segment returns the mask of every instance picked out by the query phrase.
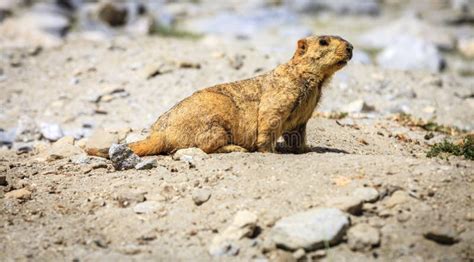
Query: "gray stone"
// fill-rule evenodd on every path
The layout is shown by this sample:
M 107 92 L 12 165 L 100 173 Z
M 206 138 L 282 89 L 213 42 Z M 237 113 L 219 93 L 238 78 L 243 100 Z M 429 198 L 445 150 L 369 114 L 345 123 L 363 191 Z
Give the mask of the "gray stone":
M 158 164 L 156 159 L 145 159 L 138 163 L 135 167 L 135 169 L 140 170 L 147 170 L 155 168 Z
M 379 197 L 379 193 L 375 188 L 367 187 L 360 187 L 362 188 L 358 188 L 353 191 L 352 196 L 356 197 L 362 200 L 362 201 L 372 203 L 377 201 Z
M 41 123 L 40 126 L 40 131 L 43 137 L 50 141 L 56 141 L 63 137 L 64 135 L 63 131 L 59 124 L 53 123 Z
M 326 203 L 326 206 L 329 207 L 337 208 L 343 211 L 354 215 L 358 215 L 362 213 L 362 210 L 363 202 L 360 198 L 347 196 L 342 196 L 344 197 L 337 197 L 329 199 Z
M 133 208 L 133 211 L 138 214 L 149 214 L 153 213 L 158 210 L 160 206 L 158 202 L 154 201 L 147 201 L 136 204 Z
M 135 167 L 141 160 L 137 155 L 133 153 L 127 145 L 123 144 L 113 144 L 109 149 L 109 157 L 112 162 L 113 165 L 116 170 L 122 170 L 131 169 Z
M 351 249 L 355 251 L 368 251 L 374 247 L 378 246 L 380 243 L 380 232 L 375 228 L 367 224 L 357 224 L 349 229 L 347 233 L 348 240 L 348 244 Z
M 327 245 L 335 245 L 340 242 L 350 222 L 348 216 L 338 209 L 334 208 L 317 208 L 311 210 L 295 214 L 281 219 L 277 221 L 271 232 L 272 239 L 276 244 L 284 249 L 295 250 L 302 248 L 309 252 L 317 249 L 323 248 Z
M 441 227 L 435 227 L 428 230 L 423 234 L 425 238 L 436 242 L 437 243 L 444 245 L 451 245 L 456 243 L 460 241 L 460 239 L 454 228 L 448 226 L 445 226 Z
M 239 252 L 239 247 L 235 242 L 245 237 L 251 237 L 254 233 L 257 225 L 258 217 L 254 213 L 247 211 L 239 211 L 235 216 L 231 224 L 223 232 L 219 234 L 214 237 L 209 248 L 209 253 L 214 256 L 228 256 L 235 255 Z
M 381 52 L 376 58 L 377 63 L 382 67 L 390 69 L 407 70 L 422 70 L 437 73 L 441 71 L 444 67 L 444 60 L 434 44 L 421 39 L 407 36 L 400 37 Z
M 209 190 L 203 189 L 195 189 L 192 194 L 192 198 L 195 204 L 199 206 L 200 205 L 201 205 L 209 200 L 211 196 L 211 192 Z
M 205 153 L 205 152 L 198 148 L 185 148 L 187 149 L 182 149 L 178 150 L 173 154 L 172 158 L 175 160 L 180 160 L 186 162 L 190 162 L 198 160 L 201 160 L 209 158 L 209 155 Z

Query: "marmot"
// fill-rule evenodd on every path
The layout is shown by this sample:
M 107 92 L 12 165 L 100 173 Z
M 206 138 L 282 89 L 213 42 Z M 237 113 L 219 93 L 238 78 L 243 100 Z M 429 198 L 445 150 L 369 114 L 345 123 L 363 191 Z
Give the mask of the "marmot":
M 196 92 L 176 105 L 158 118 L 151 128 L 151 133 L 146 139 L 128 144 L 129 148 L 139 156 L 162 154 L 169 154 L 181 148 L 198 147 L 207 153 L 246 152 L 275 152 L 277 138 L 284 136 L 286 150 L 295 153 L 307 152 L 306 137 L 306 125 L 321 97 L 323 86 L 327 84 L 334 73 L 345 66 L 352 56 L 353 46 L 347 41 L 337 36 L 311 36 L 298 41 L 296 52 L 290 61 L 267 73 L 245 80 L 216 85 Z M 88 149 L 87 154 L 108 157 L 108 149 Z

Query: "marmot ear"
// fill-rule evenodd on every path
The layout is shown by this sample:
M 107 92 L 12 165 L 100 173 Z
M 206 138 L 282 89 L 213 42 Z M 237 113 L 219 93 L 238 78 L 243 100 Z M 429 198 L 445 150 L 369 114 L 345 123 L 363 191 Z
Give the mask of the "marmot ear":
M 307 41 L 306 39 L 300 39 L 297 43 L 297 50 L 296 52 L 298 56 L 301 56 L 305 54 L 307 50 L 308 46 Z

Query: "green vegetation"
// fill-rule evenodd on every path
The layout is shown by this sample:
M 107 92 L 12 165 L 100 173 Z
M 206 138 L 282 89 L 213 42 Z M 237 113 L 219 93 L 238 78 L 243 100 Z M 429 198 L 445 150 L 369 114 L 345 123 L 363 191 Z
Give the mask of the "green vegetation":
M 194 33 L 178 29 L 174 27 L 170 27 L 159 25 L 155 25 L 151 31 L 150 33 L 153 35 L 158 35 L 163 37 L 184 38 L 195 40 L 200 39 L 201 35 Z
M 445 154 L 459 156 L 463 156 L 467 159 L 474 160 L 474 136 L 469 135 L 464 138 L 462 142 L 458 144 L 455 144 L 446 140 L 441 143 L 437 143 L 432 146 L 430 150 L 427 154 L 427 157 L 434 157 L 438 156 L 443 153 Z

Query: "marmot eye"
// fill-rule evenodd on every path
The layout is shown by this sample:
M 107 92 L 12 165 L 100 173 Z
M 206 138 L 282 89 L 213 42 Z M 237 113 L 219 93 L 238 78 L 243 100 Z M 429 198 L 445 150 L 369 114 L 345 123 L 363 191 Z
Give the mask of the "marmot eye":
M 319 45 L 324 46 L 328 46 L 329 44 L 327 40 L 325 39 L 320 39 L 319 41 Z

